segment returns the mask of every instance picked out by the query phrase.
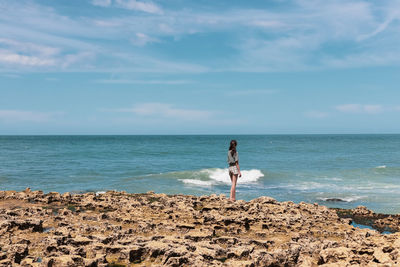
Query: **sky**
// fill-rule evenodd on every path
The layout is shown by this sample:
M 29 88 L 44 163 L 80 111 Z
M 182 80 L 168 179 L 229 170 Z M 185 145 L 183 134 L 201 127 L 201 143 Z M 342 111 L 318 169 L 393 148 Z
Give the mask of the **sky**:
M 367 1 L 363 0 L 273 0 L 255 1 L 156 0 L 150 1 L 126 0 L 0 0 L 0 135 L 61 134 L 257 134 L 400 133 L 400 0 Z

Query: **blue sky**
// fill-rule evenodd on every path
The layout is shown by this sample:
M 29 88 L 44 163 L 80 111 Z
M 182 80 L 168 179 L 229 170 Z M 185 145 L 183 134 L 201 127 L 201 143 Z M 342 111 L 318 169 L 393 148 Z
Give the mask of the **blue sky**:
M 189 0 L 155 1 L 123 0 L 36 0 L 26 1 L 0 0 L 0 134 L 252 134 L 301 133 L 400 133 L 400 1 L 322 0 L 217 1 Z

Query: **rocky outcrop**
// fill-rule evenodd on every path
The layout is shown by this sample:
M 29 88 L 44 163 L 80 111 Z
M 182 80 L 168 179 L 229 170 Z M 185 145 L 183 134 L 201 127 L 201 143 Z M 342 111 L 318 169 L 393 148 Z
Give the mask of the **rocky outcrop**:
M 285 202 L 280 203 L 269 197 L 261 197 L 248 202 L 242 201 L 231 202 L 223 195 L 197 196 L 156 194 L 152 192 L 138 194 L 110 191 L 103 194 L 88 193 L 84 194 L 61 194 L 54 192 L 46 194 L 28 189 L 22 192 L 8 191 L 0 191 L 0 266 L 110 266 L 118 264 L 124 266 L 312 266 L 347 266 L 354 265 L 393 266 L 400 265 L 400 243 L 399 234 L 383 235 L 374 230 L 353 228 L 348 219 L 340 218 L 335 211 L 316 204 Z M 358 216 L 370 216 L 371 212 L 362 207 L 353 211 Z M 398 221 L 392 220 L 393 224 L 398 228 Z
M 344 218 L 351 218 L 354 222 L 372 227 L 380 232 L 390 232 L 392 233 L 400 231 L 400 215 L 390 215 L 386 214 L 376 213 L 370 210 L 363 206 L 359 206 L 354 209 L 334 209 L 337 213 L 339 217 Z

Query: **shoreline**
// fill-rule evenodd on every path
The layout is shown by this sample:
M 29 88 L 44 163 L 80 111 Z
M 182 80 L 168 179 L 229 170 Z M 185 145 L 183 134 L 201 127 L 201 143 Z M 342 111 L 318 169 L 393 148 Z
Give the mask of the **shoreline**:
M 350 225 L 352 221 L 371 226 L 381 231 L 399 231 L 400 215 L 377 214 L 361 206 L 351 210 L 337 209 L 316 204 L 285 202 L 279 202 L 269 197 L 260 197 L 247 202 L 242 200 L 230 203 L 224 195 L 197 196 L 156 194 L 152 192 L 138 194 L 131 194 L 121 191 L 109 191 L 100 194 L 92 193 L 77 194 L 52 192 L 45 194 L 41 191 L 32 191 L 28 188 L 23 191 L 0 191 L 0 265 L 44 266 L 114 266 L 139 266 L 158 265 L 177 266 L 181 265 L 234 266 L 298 266 L 362 264 L 399 264 L 400 258 L 400 233 L 382 234 L 374 230 L 356 228 Z

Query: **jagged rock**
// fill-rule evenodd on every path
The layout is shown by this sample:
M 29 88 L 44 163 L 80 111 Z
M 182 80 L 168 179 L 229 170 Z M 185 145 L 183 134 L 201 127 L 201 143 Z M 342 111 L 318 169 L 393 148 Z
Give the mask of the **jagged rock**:
M 7 253 L 3 252 L 0 252 L 0 260 L 3 260 L 7 258 Z
M 265 196 L 263 196 L 258 198 L 257 198 L 250 201 L 250 203 L 254 203 L 267 204 L 275 204 L 278 202 L 273 198 Z
M 23 244 L 16 244 L 15 246 L 14 244 L 8 252 L 13 260 L 13 262 L 20 264 L 23 258 L 24 259 L 28 254 L 28 246 Z
M 94 241 L 86 237 L 82 236 L 78 236 L 74 238 L 69 241 L 68 243 L 74 246 L 85 246 L 93 242 Z
M 143 261 L 144 260 L 145 252 L 146 254 L 146 249 L 142 247 L 140 247 L 136 246 L 132 248 L 129 253 L 129 262 L 135 263 L 139 263 Z
M 57 192 L 52 192 L 48 193 L 45 197 L 45 199 L 48 204 L 54 202 L 59 202 L 61 199 L 61 195 Z
M 343 260 L 349 257 L 350 252 L 351 254 L 351 249 L 344 247 L 339 247 L 337 248 L 329 248 L 325 249 L 320 252 L 320 257 L 319 264 L 331 263 L 335 263 L 339 261 Z
M 368 209 L 364 206 L 358 206 L 357 208 L 353 209 L 353 215 L 358 216 L 370 216 L 374 213 L 372 211 Z
M 5 228 L 9 231 L 11 229 L 15 227 L 20 230 L 31 229 L 33 233 L 34 232 L 42 232 L 43 230 L 43 221 L 38 219 L 18 219 L 14 220 L 10 220 L 2 221 L 1 224 L 1 228 Z
M 31 257 L 27 258 L 29 257 L 25 258 L 21 261 L 20 265 L 21 263 L 21 266 L 28 267 L 28 266 L 30 267 L 35 265 L 36 264 L 35 262 L 35 258 Z
M 22 192 L 8 191 L 0 191 L 0 201 L 2 205 L 0 209 L 0 265 L 47 266 L 107 266 L 108 262 L 122 265 L 137 264 L 141 266 L 268 266 L 345 266 L 355 265 L 368 266 L 395 266 L 399 264 L 400 234 L 382 235 L 376 231 L 355 228 L 348 224 L 352 219 L 339 218 L 334 210 L 316 204 L 285 202 L 280 203 L 269 197 L 261 197 L 248 202 L 243 201 L 229 202 L 224 195 L 194 196 L 156 194 L 152 192 L 141 194 L 129 194 L 125 192 L 109 191 L 103 194 L 88 193 L 82 194 L 59 193 L 53 192 L 46 194 L 40 191 L 26 190 Z M 376 214 L 362 206 L 350 211 L 358 216 L 375 216 L 377 226 L 386 227 L 390 225 L 398 228 L 400 219 L 398 215 L 386 216 Z M 37 258 L 36 251 L 42 251 L 41 258 Z
M 9 259 L 3 259 L 5 260 L 0 260 L 0 266 L 12 266 L 12 261 Z
M 84 266 L 89 267 L 96 267 L 101 265 L 102 264 L 106 264 L 108 263 L 106 258 L 106 254 L 98 254 L 93 258 L 88 258 L 90 259 L 84 258 Z

